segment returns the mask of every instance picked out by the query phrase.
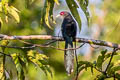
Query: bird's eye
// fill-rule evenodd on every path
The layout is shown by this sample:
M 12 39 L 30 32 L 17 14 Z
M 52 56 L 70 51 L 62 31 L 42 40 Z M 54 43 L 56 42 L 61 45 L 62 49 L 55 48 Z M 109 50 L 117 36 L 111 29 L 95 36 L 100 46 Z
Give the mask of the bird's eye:
M 64 12 L 61 12 L 60 15 L 64 15 Z

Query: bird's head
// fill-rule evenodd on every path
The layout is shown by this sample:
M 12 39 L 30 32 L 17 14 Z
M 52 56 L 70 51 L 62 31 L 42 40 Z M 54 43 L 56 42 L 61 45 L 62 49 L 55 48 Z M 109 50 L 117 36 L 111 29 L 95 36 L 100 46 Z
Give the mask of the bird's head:
M 69 15 L 70 13 L 66 11 L 63 11 L 59 13 L 56 17 L 59 17 L 60 16 L 64 18 L 65 17 Z

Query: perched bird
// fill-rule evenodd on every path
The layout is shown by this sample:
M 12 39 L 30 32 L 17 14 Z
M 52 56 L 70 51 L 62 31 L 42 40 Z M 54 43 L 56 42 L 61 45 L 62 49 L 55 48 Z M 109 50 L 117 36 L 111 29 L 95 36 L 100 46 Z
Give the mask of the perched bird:
M 59 12 L 61 13 L 56 17 L 61 16 L 63 17 L 62 27 L 61 25 L 62 31 L 62 35 L 65 41 L 65 49 L 73 48 L 73 42 L 75 39 L 76 38 L 77 26 L 75 21 L 69 12 L 65 11 L 61 11 L 63 12 Z M 74 64 L 74 50 L 65 50 L 64 55 L 64 64 L 68 75 L 69 75 L 73 72 Z

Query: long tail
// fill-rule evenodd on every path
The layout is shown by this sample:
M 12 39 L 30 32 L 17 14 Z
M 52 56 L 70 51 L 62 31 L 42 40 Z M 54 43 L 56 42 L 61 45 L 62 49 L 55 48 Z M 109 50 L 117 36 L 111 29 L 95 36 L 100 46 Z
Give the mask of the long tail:
M 66 50 L 64 56 L 64 64 L 68 75 L 69 75 L 73 72 L 74 64 L 74 50 Z M 66 41 L 65 44 L 65 49 L 73 48 L 73 45 L 72 40 L 70 41 Z

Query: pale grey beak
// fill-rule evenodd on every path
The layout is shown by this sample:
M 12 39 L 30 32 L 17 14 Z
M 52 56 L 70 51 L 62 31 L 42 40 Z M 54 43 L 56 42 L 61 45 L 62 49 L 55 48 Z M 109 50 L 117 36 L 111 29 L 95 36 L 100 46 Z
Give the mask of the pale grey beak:
M 59 13 L 56 17 L 56 18 L 60 17 L 60 15 Z

